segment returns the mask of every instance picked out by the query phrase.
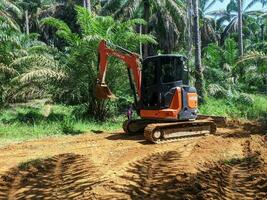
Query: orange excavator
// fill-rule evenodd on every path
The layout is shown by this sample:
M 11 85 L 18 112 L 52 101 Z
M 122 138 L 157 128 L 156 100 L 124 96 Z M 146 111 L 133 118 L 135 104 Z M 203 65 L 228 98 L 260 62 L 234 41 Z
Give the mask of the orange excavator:
M 186 137 L 198 136 L 208 134 L 214 134 L 216 131 L 216 125 L 213 120 L 203 118 L 199 120 L 198 113 L 198 95 L 195 87 L 189 86 L 188 70 L 185 64 L 186 58 L 180 55 L 160 55 L 148 57 L 143 60 L 140 59 L 139 55 L 131 52 L 123 48 L 105 41 L 101 41 L 98 48 L 99 56 L 99 68 L 95 94 L 100 99 L 114 98 L 114 96 L 105 82 L 108 60 L 110 56 L 116 57 L 126 63 L 127 67 L 130 85 L 134 98 L 134 108 L 141 119 L 131 119 L 124 122 L 123 127 L 124 131 L 129 134 L 135 134 L 143 132 L 146 140 L 153 143 L 160 143 L 172 141 Z

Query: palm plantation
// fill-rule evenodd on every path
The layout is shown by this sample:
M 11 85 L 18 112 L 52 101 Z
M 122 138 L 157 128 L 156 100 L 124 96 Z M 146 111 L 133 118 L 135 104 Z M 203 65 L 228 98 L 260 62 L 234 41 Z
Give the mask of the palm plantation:
M 266 26 L 265 1 L 251 1 L 231 0 L 230 2 L 221 0 L 201 0 L 197 1 L 185 0 L 144 0 L 111 0 L 99 1 L 95 0 L 71 1 L 50 0 L 44 1 L 21 0 L 7 1 L 1 0 L 0 5 L 0 39 L 1 43 L 0 52 L 0 96 L 0 106 L 4 109 L 8 106 L 15 103 L 23 103 L 37 99 L 49 99 L 56 104 L 63 104 L 67 106 L 79 106 L 80 113 L 70 115 L 78 118 L 65 120 L 68 126 L 72 126 L 72 122 L 78 119 L 95 120 L 104 120 L 123 112 L 132 99 L 124 65 L 116 59 L 110 59 L 111 65 L 108 78 L 111 88 L 116 89 L 117 101 L 99 101 L 93 96 L 97 65 L 97 47 L 100 40 L 105 39 L 134 52 L 140 53 L 140 44 L 143 57 L 160 54 L 181 54 L 187 56 L 190 75 L 191 84 L 195 85 L 200 96 L 200 101 L 207 105 L 220 99 L 231 106 L 237 112 L 226 111 L 225 116 L 235 116 L 247 118 L 261 118 L 265 116 L 265 107 L 260 107 L 258 111 L 251 112 L 248 107 L 240 107 L 239 101 L 250 104 L 257 103 L 258 99 L 265 98 L 267 82 L 266 56 L 267 52 L 266 37 Z M 215 6 L 224 1 L 225 9 Z M 259 6 L 254 10 L 257 2 Z

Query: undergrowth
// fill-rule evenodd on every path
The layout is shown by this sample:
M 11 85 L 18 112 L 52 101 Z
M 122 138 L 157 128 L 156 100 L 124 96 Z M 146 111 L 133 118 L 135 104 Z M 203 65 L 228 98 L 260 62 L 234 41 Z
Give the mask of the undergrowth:
M 106 132 L 110 132 L 115 130 L 119 130 L 124 119 L 124 116 L 120 116 L 115 118 L 112 118 L 104 122 L 100 122 L 93 119 L 90 119 L 85 117 L 81 117 L 82 113 L 79 113 L 79 107 L 73 106 L 55 105 L 47 108 L 43 106 L 39 108 L 15 106 L 1 110 L 0 117 L 0 144 L 12 141 L 20 141 L 24 140 L 41 138 L 47 136 L 73 135 L 88 132 L 97 133 Z
M 125 119 L 124 113 L 114 118 L 111 118 L 104 122 L 96 121 L 87 117 L 82 108 L 78 106 L 51 105 L 33 106 L 14 106 L 2 109 L 0 113 L 0 145 L 15 141 L 22 141 L 24 140 L 41 138 L 47 136 L 51 136 L 74 135 L 88 132 L 95 133 L 110 132 L 121 129 L 121 125 Z M 261 95 L 249 95 L 251 98 L 223 98 L 225 99 L 208 98 L 206 104 L 200 106 L 200 113 L 202 114 L 224 116 L 230 118 L 252 119 L 256 120 L 260 119 L 267 120 L 267 96 Z
M 267 120 L 267 96 L 265 95 L 248 95 L 249 99 L 248 101 L 246 98 L 241 97 L 239 98 L 228 98 L 218 99 L 211 97 L 209 97 L 204 105 L 200 106 L 200 112 L 201 114 L 212 115 L 224 116 L 229 118 L 238 119 L 259 120 Z

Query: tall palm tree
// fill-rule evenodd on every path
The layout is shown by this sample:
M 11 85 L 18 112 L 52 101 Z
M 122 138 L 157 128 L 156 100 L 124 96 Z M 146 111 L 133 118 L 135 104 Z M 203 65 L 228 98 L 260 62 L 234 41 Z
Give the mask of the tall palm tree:
M 192 9 L 192 0 L 187 0 L 187 19 L 186 21 L 187 25 L 186 23 L 187 30 L 188 46 L 188 59 L 189 61 L 192 55 L 192 33 L 191 35 L 192 31 L 192 11 L 191 13 Z
M 182 45 L 180 46 L 177 45 L 179 40 L 183 40 L 185 28 L 186 12 L 186 0 L 124 0 L 126 1 L 118 0 L 110 0 L 105 3 L 100 13 L 102 15 L 112 15 L 116 18 L 123 19 L 132 18 L 136 17 L 145 19 L 147 21 L 147 25 L 143 25 L 143 33 L 152 33 L 157 38 L 159 42 L 158 47 L 165 53 L 170 53 L 175 49 L 181 48 Z M 146 47 L 143 52 L 146 54 L 153 54 L 156 52 L 151 51 L 151 47 L 149 53 Z
M 227 6 L 226 9 L 216 11 L 213 13 L 216 18 L 217 16 L 217 24 L 222 27 L 223 27 L 223 31 L 221 35 L 221 44 L 223 44 L 225 39 L 230 33 L 234 33 L 239 32 L 239 37 L 244 35 L 240 35 L 239 29 L 241 32 L 240 25 L 243 27 L 243 25 L 249 18 L 253 18 L 263 13 L 263 11 L 259 10 L 251 10 L 251 8 L 257 1 L 258 0 L 254 0 L 244 6 L 244 0 L 231 0 Z M 241 24 L 241 20 L 242 18 L 242 22 Z M 227 24 L 227 25 L 224 24 L 228 23 Z M 240 21 L 239 19 L 240 16 Z
M 87 8 L 90 13 L 91 11 L 91 1 L 89 0 L 83 0 L 83 4 L 85 8 Z
M 204 101 L 205 92 L 204 87 L 204 81 L 202 65 L 201 60 L 201 37 L 200 33 L 199 16 L 199 4 L 198 0 L 193 0 L 193 4 L 194 22 L 194 34 L 195 52 L 195 85 L 199 95 L 199 99 L 200 103 L 203 103 Z
M 199 15 L 201 23 L 201 28 L 200 26 L 201 33 L 201 37 L 203 46 L 205 46 L 211 42 L 215 42 L 218 41 L 219 37 L 218 31 L 217 29 L 218 27 L 216 23 L 216 19 L 213 14 L 218 12 L 217 10 L 215 11 L 213 10 L 213 6 L 218 2 L 224 2 L 224 0 L 200 0 L 199 3 Z
M 240 57 L 242 57 L 244 53 L 243 38 L 243 29 L 242 14 L 242 9 L 243 5 L 242 7 L 243 1 L 241 0 L 237 0 L 238 6 L 238 34 L 239 42 L 238 40 L 239 46 L 239 53 Z

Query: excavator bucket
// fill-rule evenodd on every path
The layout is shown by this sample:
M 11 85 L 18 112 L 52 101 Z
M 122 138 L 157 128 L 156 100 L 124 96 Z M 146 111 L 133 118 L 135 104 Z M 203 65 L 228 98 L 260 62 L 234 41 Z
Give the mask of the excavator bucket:
M 107 85 L 102 83 L 103 84 L 97 84 L 95 90 L 95 94 L 97 98 L 102 99 L 108 99 L 115 98 L 115 96 L 108 87 Z

